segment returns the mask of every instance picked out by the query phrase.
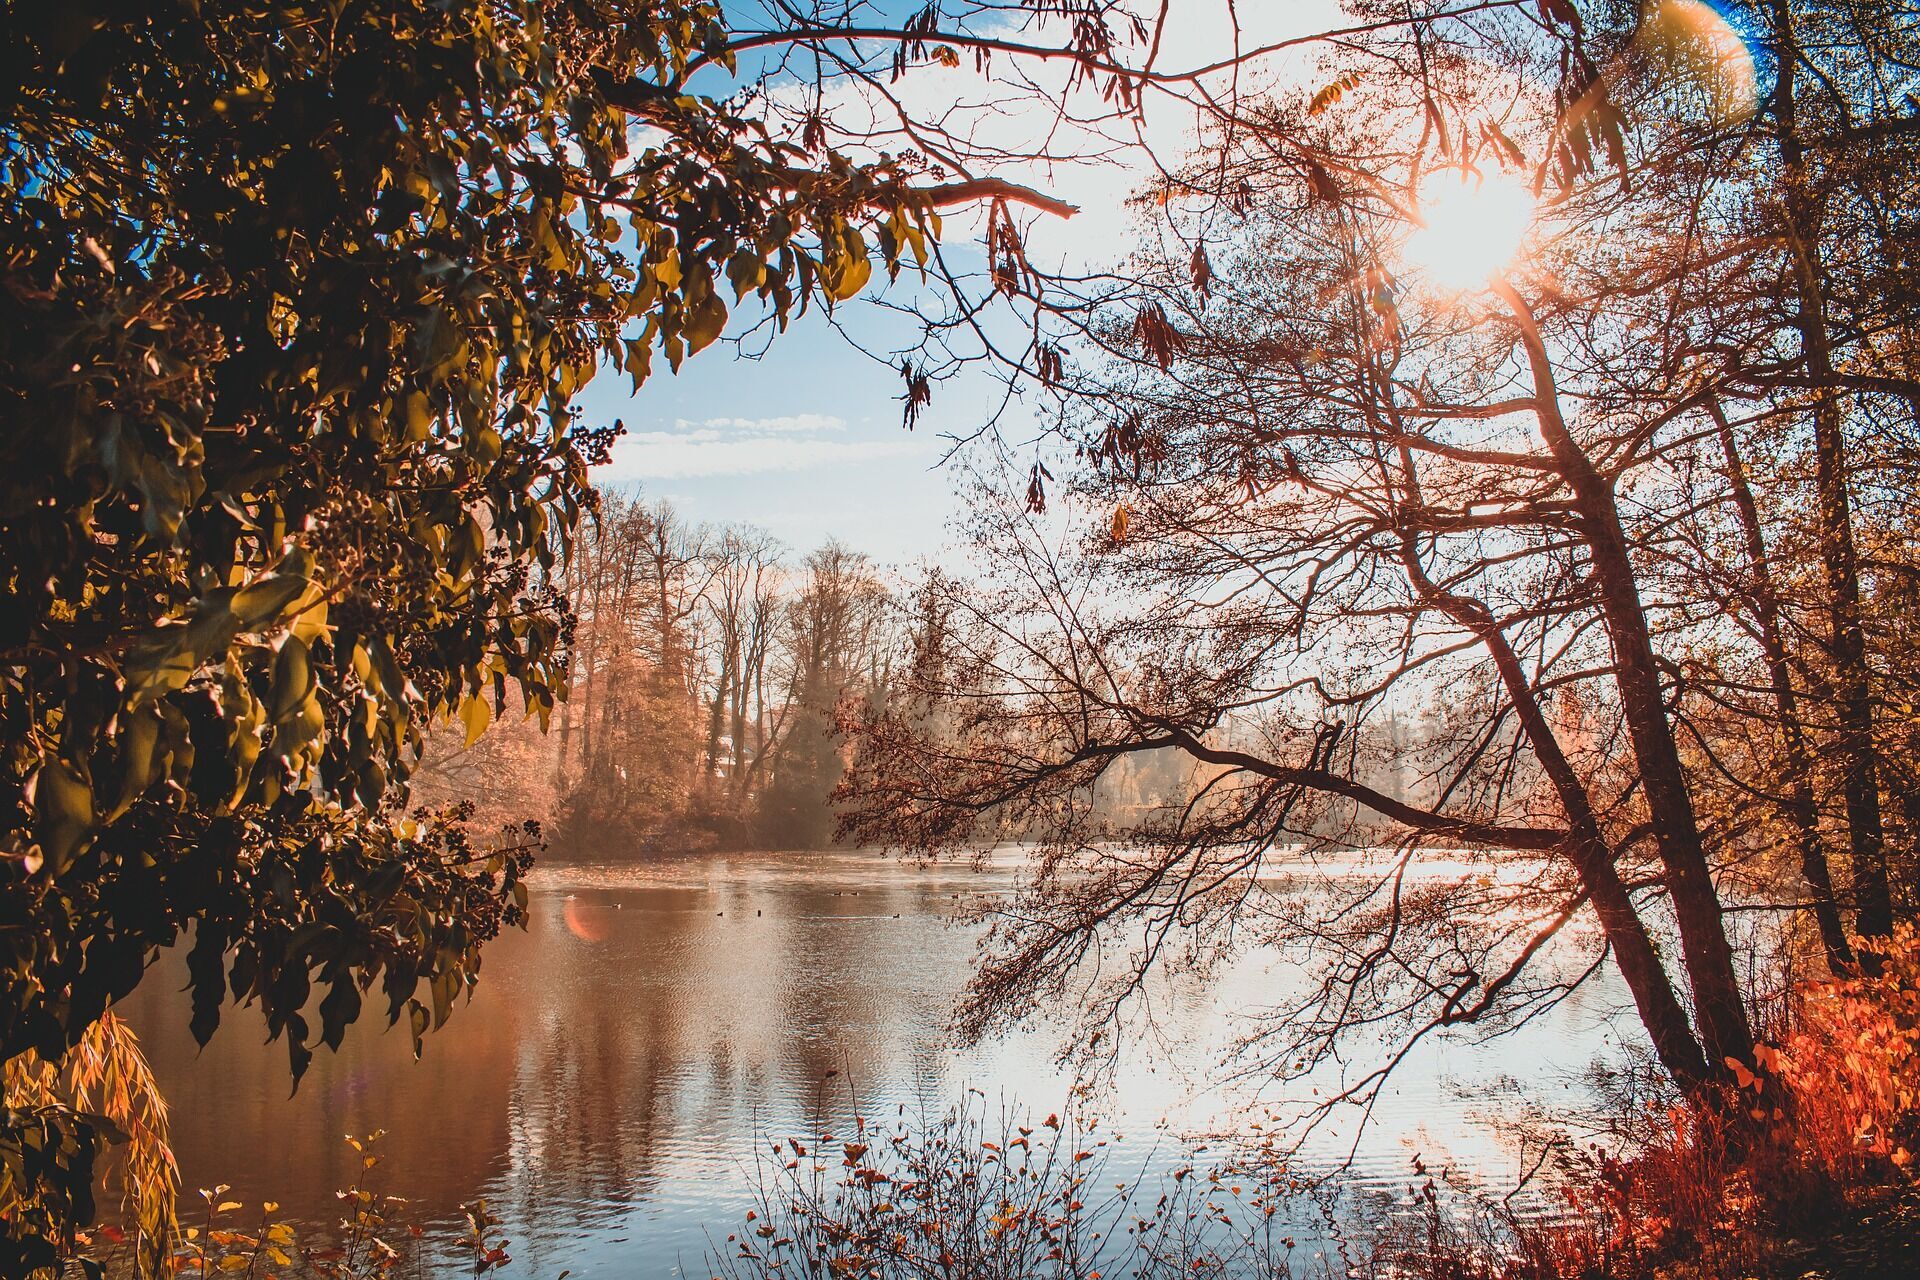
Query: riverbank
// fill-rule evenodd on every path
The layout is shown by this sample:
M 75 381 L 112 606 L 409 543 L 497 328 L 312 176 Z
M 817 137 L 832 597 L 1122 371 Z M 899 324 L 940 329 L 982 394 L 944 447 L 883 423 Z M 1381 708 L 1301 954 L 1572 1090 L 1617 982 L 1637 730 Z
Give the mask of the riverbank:
M 715 1268 L 727 1280 L 775 1280 L 796 1273 L 895 1277 L 946 1273 L 981 1280 L 1214 1277 L 1378 1280 L 1883 1280 L 1920 1275 L 1920 1192 L 1914 1151 L 1920 1150 L 1920 948 L 1908 933 L 1886 949 L 1878 976 L 1801 985 L 1776 1012 L 1784 1031 L 1714 1099 L 1630 1098 L 1608 1118 L 1619 1141 L 1562 1150 L 1545 1205 L 1484 1198 L 1448 1185 L 1415 1159 L 1405 1195 L 1362 1212 L 1337 1209 L 1265 1142 L 1214 1166 L 1182 1165 L 1163 1177 L 1128 1179 L 1105 1136 L 1054 1115 L 1024 1122 L 966 1103 L 936 1120 L 790 1138 L 759 1158 L 756 1203 Z M 1303 1204 L 1320 1212 L 1324 1229 L 1309 1237 Z
M 1892 1280 L 1920 1275 L 1920 1184 L 1915 1175 L 1920 1142 L 1920 942 L 1909 929 L 1883 948 L 1877 975 L 1803 984 L 1784 999 L 1779 1044 L 1761 1046 L 1753 1071 L 1737 1064 L 1726 1096 L 1707 1104 L 1678 1102 L 1612 1117 L 1622 1132 L 1639 1132 L 1619 1156 L 1593 1151 L 1561 1185 L 1565 1214 L 1549 1224 L 1517 1227 L 1492 1242 L 1463 1234 L 1456 1220 L 1425 1240 L 1391 1242 L 1377 1274 L 1438 1280 Z

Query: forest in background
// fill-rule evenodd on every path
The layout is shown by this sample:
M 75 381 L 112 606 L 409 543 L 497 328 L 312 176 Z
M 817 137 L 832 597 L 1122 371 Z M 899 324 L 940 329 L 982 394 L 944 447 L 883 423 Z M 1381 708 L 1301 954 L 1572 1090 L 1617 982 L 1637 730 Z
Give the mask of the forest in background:
M 536 820 L 555 858 L 616 860 L 760 848 L 819 849 L 836 843 L 837 796 L 855 756 L 853 727 L 916 695 L 953 644 L 974 589 L 940 568 L 892 569 L 835 539 L 802 554 L 753 525 L 699 525 L 666 500 L 609 488 L 572 561 L 559 567 L 547 589 L 571 619 L 570 695 L 544 720 L 509 696 L 496 720 L 491 698 L 469 704 L 472 715 L 440 726 L 428 737 L 410 799 L 423 807 L 471 803 L 479 830 Z M 1115 831 L 1187 804 L 1220 770 L 1168 749 L 1122 759 L 1081 802 L 1088 819 Z M 1450 738 L 1449 714 L 1437 699 L 1362 727 L 1345 753 L 1365 782 L 1402 801 L 1430 797 L 1435 785 L 1416 765 L 1424 748 Z M 1302 833 L 1363 840 L 1386 831 L 1351 807 Z M 1018 815 L 993 813 L 982 840 L 1033 838 L 1038 830 Z
M 758 846 L 817 848 L 831 842 L 830 796 L 845 769 L 834 717 L 845 699 L 885 699 L 908 624 L 898 594 L 870 558 L 835 541 L 798 556 L 766 532 L 746 526 L 707 527 L 690 522 L 670 502 L 614 489 L 587 525 L 575 558 L 560 568 L 548 587 L 570 618 L 571 696 L 545 718 L 512 714 L 444 726 L 429 742 L 413 795 L 423 805 L 472 800 L 482 823 L 540 820 L 556 854 L 613 857 Z

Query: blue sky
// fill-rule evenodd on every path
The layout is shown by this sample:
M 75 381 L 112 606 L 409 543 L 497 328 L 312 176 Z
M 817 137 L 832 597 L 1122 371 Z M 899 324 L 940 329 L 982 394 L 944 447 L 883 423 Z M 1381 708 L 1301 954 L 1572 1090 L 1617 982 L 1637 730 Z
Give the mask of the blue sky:
M 657 358 L 655 375 L 636 397 L 624 376 L 602 374 L 579 398 L 589 422 L 623 419 L 629 431 L 597 478 L 605 485 L 639 485 L 648 496 L 671 499 L 694 522 L 758 524 L 801 553 L 831 536 L 892 565 L 940 554 L 959 503 L 952 477 L 939 466 L 949 436 L 976 433 L 1000 406 L 1001 388 L 985 374 L 969 373 L 935 387 L 933 402 L 911 435 L 902 429 L 899 370 L 854 348 L 815 312 L 797 321 L 756 359 L 741 359 L 731 343 L 717 343 L 671 374 Z M 1096 126 L 1082 136 L 1056 120 L 1045 94 L 1066 91 L 1066 68 L 1009 68 L 1019 75 L 981 77 L 967 59 L 957 68 L 918 64 L 889 88 L 898 100 L 1015 154 L 1032 145 L 1033 111 L 1048 120 L 1051 162 L 995 167 L 1002 176 L 1043 188 L 1082 209 L 1071 221 L 1036 215 L 1027 227 L 1027 254 L 1042 269 L 1071 263 L 1082 267 L 1117 256 L 1134 237 L 1126 200 L 1142 176 L 1137 155 L 1118 153 Z M 1236 13 L 1246 40 L 1296 32 L 1335 18 L 1335 0 L 1306 0 L 1236 9 L 1226 0 L 1186 0 L 1179 19 L 1164 32 L 1163 65 L 1205 62 L 1233 44 L 1227 14 Z M 912 320 L 862 300 L 843 305 L 839 315 L 876 352 L 911 346 L 918 332 Z M 979 269 L 979 211 L 954 210 L 946 219 L 946 253 L 959 270 Z M 1192 115 L 1158 105 L 1129 137 L 1148 136 L 1171 155 L 1191 139 Z M 876 0 L 865 8 L 879 22 L 918 9 L 921 0 Z M 758 26 L 755 0 L 729 7 L 741 30 Z M 1016 448 L 1030 436 L 1016 410 L 1003 435 Z M 1089 121 L 1105 112 L 1096 88 L 1083 85 L 1072 93 L 1088 97 Z M 905 272 L 886 296 L 898 303 L 916 287 Z M 861 109 L 848 98 L 833 107 L 858 121 Z M 737 335 L 754 317 L 745 315 L 728 329 Z
M 940 460 L 951 443 L 940 436 L 977 427 L 987 414 L 985 379 L 943 384 L 912 433 L 902 428 L 899 373 L 856 349 L 817 315 L 808 314 L 751 360 L 723 341 L 687 361 L 676 376 L 658 359 L 655 374 L 636 396 L 627 377 L 611 372 L 596 378 L 579 400 L 589 422 L 623 419 L 627 430 L 610 464 L 595 474 L 601 485 L 639 486 L 649 498 L 668 498 L 694 522 L 757 524 L 802 553 L 832 536 L 887 563 L 902 564 L 939 552 L 956 501 Z M 913 336 L 905 322 L 854 302 L 868 330 L 894 330 L 900 343 Z
M 855 348 L 814 309 L 769 343 L 750 341 L 763 354 L 747 359 L 725 340 L 689 359 L 675 375 L 656 353 L 654 375 L 636 396 L 624 374 L 604 372 L 579 397 L 587 422 L 624 421 L 628 432 L 596 479 L 603 486 L 638 487 L 648 498 L 667 498 L 694 522 L 755 524 L 802 554 L 832 536 L 891 565 L 939 554 L 956 500 L 939 463 L 948 446 L 941 433 L 973 430 L 981 421 L 951 385 L 936 389 L 935 401 L 910 434 L 902 427 L 899 371 Z M 859 299 L 839 307 L 839 320 L 857 327 L 863 341 L 882 353 L 911 344 L 915 329 L 907 320 Z M 863 15 L 878 23 L 896 19 L 919 8 L 922 0 L 879 0 Z M 741 0 L 728 10 L 739 29 L 778 25 L 751 0 Z M 734 317 L 727 334 L 738 337 L 756 319 L 749 305 Z M 742 70 L 749 79 L 759 64 L 751 58 Z

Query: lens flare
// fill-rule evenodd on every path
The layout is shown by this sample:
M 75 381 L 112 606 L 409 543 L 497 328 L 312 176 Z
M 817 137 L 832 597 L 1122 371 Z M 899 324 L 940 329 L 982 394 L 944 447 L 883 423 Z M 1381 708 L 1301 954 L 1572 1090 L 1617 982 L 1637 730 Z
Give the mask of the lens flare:
M 1402 248 L 1403 261 L 1439 288 L 1457 292 L 1484 283 L 1516 258 L 1532 224 L 1536 202 L 1532 190 L 1519 175 L 1498 171 L 1480 173 L 1449 167 L 1430 172 L 1420 187 L 1417 225 Z
M 1717 124 L 1739 123 L 1752 115 L 1759 103 L 1758 77 L 1754 57 L 1745 39 L 1715 7 L 1704 0 L 1658 0 L 1646 14 L 1634 42 L 1668 87 L 1704 111 Z
M 577 898 L 570 897 L 565 903 L 563 917 L 566 927 L 577 939 L 589 943 L 600 943 L 605 941 L 608 935 L 608 913 L 604 907 L 597 909 Z

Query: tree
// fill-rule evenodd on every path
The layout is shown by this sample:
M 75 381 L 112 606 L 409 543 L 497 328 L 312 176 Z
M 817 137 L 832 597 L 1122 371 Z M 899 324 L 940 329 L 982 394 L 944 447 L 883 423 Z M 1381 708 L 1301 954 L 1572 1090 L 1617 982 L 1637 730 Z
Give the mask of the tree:
M 210 1035 L 228 992 L 258 1003 L 300 1073 L 316 1040 L 335 1045 L 377 980 L 389 1019 L 438 1024 L 477 972 L 481 944 L 522 915 L 527 847 L 476 850 L 456 825 L 402 816 L 406 779 L 427 722 L 452 715 L 478 726 L 516 700 L 543 720 L 566 688 L 566 621 L 546 577 L 566 559 L 613 429 L 579 421 L 572 399 L 603 364 L 643 380 L 657 351 L 673 365 L 715 341 L 728 315 L 722 282 L 781 322 L 813 298 L 846 299 L 870 278 L 869 243 L 886 271 L 926 255 L 932 208 L 977 192 L 916 189 L 913 164 L 795 148 L 731 105 L 688 88 L 694 71 L 732 65 L 718 6 L 694 0 L 641 9 L 601 0 L 392 0 L 342 7 L 287 0 L 202 0 L 172 4 L 7 5 L 0 135 L 0 284 L 9 300 L 0 340 L 5 476 L 0 478 L 0 569 L 10 604 L 0 627 L 6 886 L 0 909 L 0 1059 L 31 1050 L 56 1061 L 186 928 L 193 928 L 194 1031 Z M 93 1131 L 79 1121 L 55 1162 L 79 1175 Z M 16 1218 L 27 1265 L 48 1259 L 49 1240 Z
M 579 693 L 565 710 L 554 772 L 561 780 L 560 840 L 573 848 L 647 845 L 685 813 L 688 799 L 697 789 L 698 745 L 692 663 L 697 651 L 688 627 L 703 591 L 699 572 L 706 563 L 700 532 L 689 528 L 669 503 L 643 504 L 635 495 L 607 494 L 565 579 L 574 601 Z M 579 722 L 577 763 L 567 755 L 576 714 Z
M 1750 855 L 1720 799 L 1743 781 L 1724 766 L 1743 733 L 1707 736 L 1725 705 L 1802 742 L 1788 772 L 1808 766 L 1807 735 L 1839 737 L 1851 826 L 1864 830 L 1860 753 L 1870 743 L 1845 677 L 1833 682 L 1836 725 L 1801 721 L 1763 674 L 1765 700 L 1730 694 L 1742 662 L 1780 665 L 1718 611 L 1731 548 L 1743 575 L 1768 566 L 1739 501 L 1741 467 L 1715 406 L 1741 401 L 1739 434 L 1781 419 L 1795 388 L 1826 385 L 1805 354 L 1778 366 L 1781 239 L 1754 235 L 1753 213 L 1772 197 L 1747 129 L 1713 104 L 1724 86 L 1686 82 L 1636 26 L 1588 27 L 1565 5 L 1542 14 L 1422 15 L 1354 41 L 1311 94 L 1236 104 L 1194 159 L 1147 196 L 1162 210 L 1135 272 L 1080 281 L 1036 339 L 1035 376 L 1061 393 L 1072 452 L 1035 461 L 1026 505 L 983 514 L 980 540 L 998 568 L 993 591 L 952 595 L 977 637 L 961 677 L 927 682 L 919 698 L 950 707 L 951 732 L 885 713 L 866 724 L 849 832 L 926 851 L 967 845 L 1005 817 L 1046 842 L 1022 909 L 1001 926 L 967 1005 L 975 1031 L 1068 988 L 1088 996 L 1092 1021 L 1118 1015 L 1161 959 L 1215 955 L 1209 936 L 1272 940 L 1326 976 L 1307 1001 L 1261 1027 L 1262 1060 L 1288 1075 L 1359 1031 L 1397 1025 L 1409 1040 L 1449 1026 L 1526 1017 L 1612 955 L 1663 1065 L 1702 1097 L 1753 1047 L 1721 898 Z M 1278 911 L 1259 886 L 1263 871 L 1363 811 L 1398 827 L 1397 858 L 1313 915 Z M 1194 798 L 1117 829 L 1094 820 L 1086 797 L 1120 759 L 1174 749 L 1215 771 Z M 1423 753 L 1427 799 L 1414 804 L 1369 780 L 1366 728 L 1435 700 L 1455 710 L 1452 735 Z M 1445 278 L 1504 215 L 1533 224 L 1527 254 Z M 1801 860 L 1836 962 L 1846 962 L 1814 813 Z M 1418 881 L 1421 850 L 1467 846 L 1492 880 Z M 1882 926 L 1875 843 L 1855 841 L 1862 933 Z M 1059 546 L 1045 507 L 1055 469 L 1090 522 Z M 1600 943 L 1566 959 L 1565 926 L 1590 912 Z M 1837 546 L 1834 486 L 1821 481 L 1819 537 Z M 1125 937 L 1119 971 L 1090 963 Z M 1803 777 L 1785 801 L 1805 821 Z M 1449 223 L 1455 240 L 1419 259 Z
M 1814 542 L 1820 558 L 1831 682 L 1858 930 L 1868 938 L 1887 935 L 1894 917 L 1881 796 L 1884 767 L 1876 737 L 1876 703 L 1856 520 L 1856 487 L 1872 482 L 1850 452 L 1875 416 L 1873 401 L 1911 404 L 1919 388 L 1898 356 L 1890 360 L 1886 335 L 1912 332 L 1914 301 L 1898 246 L 1907 219 L 1898 175 L 1910 170 L 1916 129 L 1910 99 L 1898 98 L 1885 69 L 1913 56 L 1912 31 L 1888 16 L 1850 6 L 1770 0 L 1755 13 L 1774 56 L 1777 76 L 1767 107 L 1778 181 L 1767 212 L 1788 253 L 1779 324 L 1795 349 L 1784 374 L 1807 395 L 1817 513 Z
M 802 580 L 787 605 L 784 646 L 787 671 L 788 703 L 760 816 L 764 837 L 781 846 L 813 848 L 827 844 L 834 825 L 828 802 L 844 773 L 843 743 L 837 730 L 842 704 L 873 689 L 880 682 L 873 664 L 888 648 L 881 639 L 888 597 L 864 556 L 831 541 L 807 556 Z
M 749 708 L 765 701 L 764 667 L 772 629 L 772 595 L 779 568 L 777 543 L 766 533 L 751 528 L 723 530 L 708 546 L 707 590 L 703 594 L 711 647 L 707 741 L 704 755 L 705 785 L 716 805 L 721 803 L 737 829 L 744 815 L 749 770 L 753 761 L 760 717 L 753 717 L 754 733 L 749 732 Z

